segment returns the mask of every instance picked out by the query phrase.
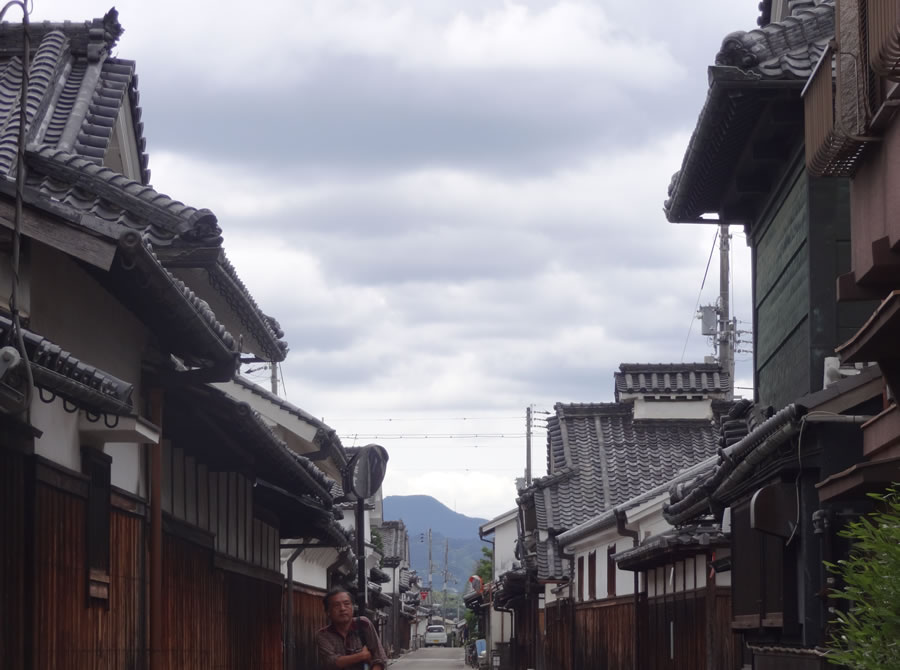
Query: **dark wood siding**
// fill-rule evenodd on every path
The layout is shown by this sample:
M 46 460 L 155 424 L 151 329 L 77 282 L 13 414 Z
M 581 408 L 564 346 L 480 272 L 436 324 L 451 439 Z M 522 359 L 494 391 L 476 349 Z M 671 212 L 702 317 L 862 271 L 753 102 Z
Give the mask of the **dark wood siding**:
M 630 596 L 589 603 L 579 604 L 576 608 L 575 622 L 576 634 L 575 667 L 579 670 L 591 668 L 616 668 L 627 669 L 632 667 L 634 626 L 634 613 L 633 598 Z
M 573 670 L 572 661 L 572 618 L 573 610 L 569 600 L 553 602 L 546 607 L 544 614 L 545 643 L 544 647 L 545 667 L 551 667 L 555 670 Z
M 643 606 L 647 611 L 646 624 L 641 621 L 641 655 L 639 667 L 646 670 L 675 670 L 683 668 L 706 668 L 710 670 L 728 670 L 741 668 L 739 656 L 740 648 L 737 637 L 730 629 L 730 611 L 731 607 L 729 590 L 712 588 L 709 592 L 704 588 L 692 591 L 676 593 L 649 599 Z M 706 612 L 712 612 L 710 621 Z
M 281 589 L 279 585 L 213 567 L 212 551 L 180 538 L 168 536 L 164 540 L 163 616 L 163 669 L 172 670 L 280 670 L 282 666 L 281 615 Z
M 755 274 L 755 317 L 756 331 L 754 353 L 759 398 L 762 403 L 782 407 L 809 390 L 809 338 L 808 331 L 809 299 L 809 268 L 807 178 L 805 172 L 800 172 L 770 219 L 754 231 L 753 247 Z
M 293 600 L 294 619 L 293 623 L 294 659 L 293 667 L 287 670 L 304 670 L 318 667 L 315 639 L 316 632 L 327 624 L 322 598 L 324 591 L 321 592 L 294 587 Z M 406 629 L 408 638 L 409 627 L 407 623 Z
M 20 454 L 7 450 L 0 444 L 0 668 L 24 668 L 25 612 L 25 562 L 24 558 L 26 531 L 25 458 Z
M 110 587 L 109 602 L 88 603 L 86 573 L 86 500 L 38 482 L 35 503 L 34 650 L 35 668 L 41 670 L 87 668 L 94 670 L 137 670 L 143 667 L 143 629 L 142 522 L 137 516 L 113 510 L 110 516 Z

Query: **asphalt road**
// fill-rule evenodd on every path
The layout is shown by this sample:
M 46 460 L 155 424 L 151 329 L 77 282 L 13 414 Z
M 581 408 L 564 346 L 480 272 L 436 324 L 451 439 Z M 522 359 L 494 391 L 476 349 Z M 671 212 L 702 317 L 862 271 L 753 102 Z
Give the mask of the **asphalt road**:
M 457 670 L 466 668 L 464 660 L 464 648 L 424 648 L 406 654 L 389 666 L 389 670 Z

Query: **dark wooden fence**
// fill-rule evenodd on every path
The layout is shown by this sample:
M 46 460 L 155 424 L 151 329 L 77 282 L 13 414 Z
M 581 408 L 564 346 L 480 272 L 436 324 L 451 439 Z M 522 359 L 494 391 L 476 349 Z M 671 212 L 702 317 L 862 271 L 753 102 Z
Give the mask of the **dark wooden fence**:
M 141 554 L 142 525 L 138 517 L 113 510 L 110 520 L 110 585 L 108 601 L 89 603 L 87 598 L 85 506 L 84 498 L 40 483 L 36 485 L 34 507 L 34 589 L 32 611 L 34 668 L 38 670 L 89 668 L 97 670 L 138 670 L 143 667 L 142 569 Z
M 294 649 L 292 667 L 288 670 L 301 670 L 317 668 L 318 663 L 315 640 L 315 633 L 327 624 L 327 620 L 324 609 L 322 599 L 324 592 L 306 588 L 295 585 L 293 593 L 293 637 Z
M 25 667 L 25 605 L 26 601 L 24 540 L 26 532 L 25 514 L 25 459 L 19 454 L 6 449 L 0 443 L 0 669 L 11 670 Z

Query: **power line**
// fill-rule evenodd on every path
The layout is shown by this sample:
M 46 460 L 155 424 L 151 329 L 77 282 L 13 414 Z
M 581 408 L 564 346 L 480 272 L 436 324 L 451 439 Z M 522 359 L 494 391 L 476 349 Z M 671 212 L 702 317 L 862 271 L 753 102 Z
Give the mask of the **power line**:
M 685 353 L 692 330 L 696 315 L 702 295 L 702 291 L 705 285 L 706 280 L 718 237 L 718 227 L 716 231 L 706 267 L 696 303 L 692 314 L 681 357 L 681 361 L 683 362 Z

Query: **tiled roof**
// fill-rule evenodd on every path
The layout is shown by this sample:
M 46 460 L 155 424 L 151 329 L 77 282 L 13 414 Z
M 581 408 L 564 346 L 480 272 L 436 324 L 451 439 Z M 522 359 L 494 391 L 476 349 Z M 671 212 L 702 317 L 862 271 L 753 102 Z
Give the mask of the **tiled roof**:
M 77 154 L 68 153 L 47 146 L 27 151 L 26 158 L 28 165 L 27 185 L 54 201 L 62 203 L 82 213 L 89 213 L 99 218 L 142 233 L 154 246 L 189 245 L 220 246 L 222 239 L 216 217 L 211 211 L 188 206 Z
M 519 494 L 533 493 L 538 530 L 547 532 L 547 540 L 538 541 L 537 565 L 539 577 L 563 576 L 563 569 L 553 537 L 600 513 L 623 503 L 647 489 L 665 483 L 680 471 L 714 454 L 718 444 L 718 406 L 714 407 L 715 420 L 686 420 L 634 421 L 632 403 L 606 403 L 602 404 L 556 404 L 554 415 L 548 419 L 548 461 L 551 465 L 549 475 L 534 481 L 530 489 Z
M 722 47 L 715 60 L 716 65 L 736 67 L 757 74 L 762 78 L 808 78 L 828 42 L 834 35 L 834 0 L 825 0 L 817 4 L 808 2 L 794 8 L 791 15 L 780 21 L 749 31 L 739 31 L 729 34 L 723 41 Z
M 23 338 L 28 359 L 31 363 L 35 387 L 50 394 L 48 400 L 58 396 L 90 412 L 117 415 L 127 415 L 133 412 L 132 398 L 133 384 L 119 379 L 104 371 L 83 362 L 47 339 L 27 330 L 23 330 Z M 0 314 L 0 344 L 5 343 L 12 329 L 12 321 Z M 44 392 L 39 397 L 44 398 Z
M 408 561 L 408 537 L 405 525 L 402 521 L 385 521 L 381 527 L 381 531 L 385 558 L 395 558 Z
M 727 372 L 723 371 L 718 364 L 689 363 L 687 364 L 621 364 L 618 372 L 614 373 L 616 400 L 620 401 L 620 394 L 665 395 L 725 395 L 729 390 L 730 380 Z
M 88 214 L 105 223 L 115 224 L 109 231 L 113 238 L 132 230 L 140 233 L 157 250 L 168 247 L 221 247 L 221 230 L 213 212 L 188 206 L 151 188 L 134 62 L 109 56 L 123 31 L 114 8 L 102 18 L 80 23 L 37 23 L 30 26 L 31 59 L 26 100 L 27 190 L 81 215 Z M 21 25 L 16 23 L 0 23 L 0 178 L 11 179 L 16 170 L 23 41 Z M 260 344 L 262 353 L 272 360 L 283 360 L 288 349 L 277 321 L 262 312 L 232 266 L 222 254 L 213 285 Z M 122 109 L 129 112 L 139 164 L 137 181 L 105 166 L 104 162 L 119 169 L 117 160 L 109 161 L 110 149 L 119 141 L 114 130 Z
M 317 431 L 314 441 L 319 448 L 330 447 L 339 467 L 346 464 L 347 456 L 339 437 L 334 429 L 312 415 L 275 394 L 243 377 L 236 375 L 233 381 L 238 385 L 265 399 L 278 407 L 315 427 Z
M 230 301 L 244 326 L 248 328 L 267 349 L 270 356 L 275 360 L 284 360 L 288 351 L 288 344 L 283 340 L 284 334 L 279 322 L 273 317 L 262 312 L 252 295 L 238 275 L 236 269 L 223 252 L 216 266 L 225 280 L 217 276 L 217 272 L 210 272 L 210 280 L 221 293 L 232 296 Z
M 113 8 L 103 18 L 79 23 L 35 23 L 29 29 L 32 50 L 27 103 L 28 142 L 82 156 L 97 164 L 101 163 L 111 142 L 114 125 L 122 103 L 127 101 L 133 122 L 142 184 L 149 183 L 149 172 L 134 62 L 110 57 L 110 53 L 124 30 L 118 21 L 118 13 Z M 0 23 L 0 158 L 0 172 L 10 173 L 14 168 L 18 122 L 17 95 L 21 86 L 22 64 L 20 55 L 22 50 L 21 24 L 16 23 Z
M 733 169 L 740 157 L 747 139 L 756 127 L 765 108 L 765 97 L 777 92 L 798 104 L 801 89 L 834 33 L 834 0 L 823 0 L 817 4 L 799 3 L 794 6 L 792 15 L 779 22 L 769 23 L 761 28 L 731 33 L 724 40 L 713 66 L 709 68 L 710 87 L 679 171 L 673 176 L 663 208 L 670 222 L 697 221 L 704 214 L 718 211 L 721 197 Z

